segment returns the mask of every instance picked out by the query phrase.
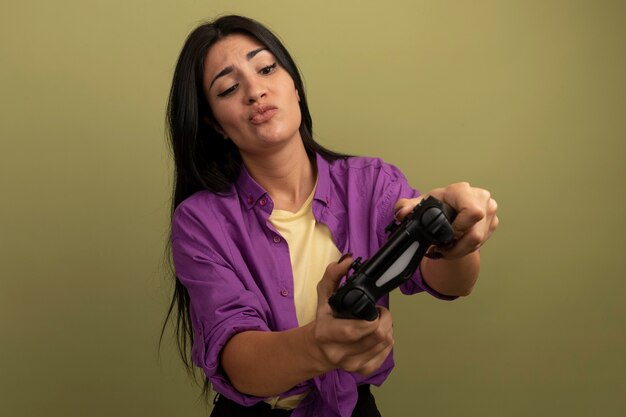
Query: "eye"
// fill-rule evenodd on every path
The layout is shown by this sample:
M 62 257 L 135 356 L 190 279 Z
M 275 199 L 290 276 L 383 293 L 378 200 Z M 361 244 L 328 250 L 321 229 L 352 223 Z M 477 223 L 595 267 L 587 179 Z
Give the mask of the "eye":
M 263 75 L 267 75 L 275 71 L 277 67 L 277 63 L 276 62 L 272 64 L 264 67 L 258 72 Z
M 234 85 L 223 91 L 217 94 L 218 97 L 223 97 L 227 96 L 231 94 L 238 88 L 239 84 L 234 84 Z

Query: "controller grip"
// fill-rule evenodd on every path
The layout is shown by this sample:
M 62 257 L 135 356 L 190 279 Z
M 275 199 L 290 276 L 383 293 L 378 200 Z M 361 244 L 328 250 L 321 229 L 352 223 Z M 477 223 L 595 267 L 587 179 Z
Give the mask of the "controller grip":
M 361 319 L 369 321 L 373 321 L 378 318 L 379 313 L 374 301 L 370 299 L 365 292 L 358 288 L 351 288 L 340 300 L 336 298 L 331 301 L 329 300 L 335 311 L 342 311 L 349 312 L 349 314 L 352 318 Z
M 398 225 L 391 225 L 386 229 L 392 234 L 385 244 L 368 260 L 362 264 L 359 257 L 353 264 L 354 274 L 348 278 L 345 284 L 338 288 L 328 301 L 337 317 L 361 319 L 371 321 L 376 319 L 379 313 L 376 305 L 376 301 L 409 279 L 416 271 L 430 244 L 450 244 L 454 238 L 452 223 L 457 215 L 454 209 L 433 197 L 428 197 L 417 205 L 411 213 Z

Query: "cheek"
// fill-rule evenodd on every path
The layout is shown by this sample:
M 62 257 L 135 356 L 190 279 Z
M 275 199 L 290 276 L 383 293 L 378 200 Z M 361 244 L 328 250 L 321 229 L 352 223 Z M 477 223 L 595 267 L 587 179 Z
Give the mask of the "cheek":
M 220 126 L 224 129 L 231 129 L 239 123 L 240 116 L 232 106 L 227 106 L 222 105 L 213 107 L 213 113 L 216 120 Z
M 297 94 L 294 98 L 294 102 L 292 106 L 293 112 L 294 123 L 296 123 L 298 127 L 300 126 L 302 118 L 300 107 L 299 98 L 298 100 Z
M 302 122 L 302 117 L 299 105 L 296 105 L 294 111 L 296 112 L 295 117 L 295 124 L 298 126 L 299 128 Z
M 298 93 L 296 88 L 291 88 L 288 90 L 284 91 L 283 96 L 286 100 L 287 105 L 289 108 L 289 113 L 291 121 L 297 121 L 298 125 L 300 124 L 301 118 L 300 102 Z

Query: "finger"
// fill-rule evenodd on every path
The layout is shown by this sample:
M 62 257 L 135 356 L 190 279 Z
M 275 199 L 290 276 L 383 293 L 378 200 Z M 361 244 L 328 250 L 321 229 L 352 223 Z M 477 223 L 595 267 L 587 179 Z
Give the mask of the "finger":
M 484 208 L 477 205 L 467 204 L 464 208 L 460 210 L 452 224 L 456 237 L 459 238 L 465 234 L 485 218 L 486 214 Z
M 493 215 L 482 221 L 464 234 L 461 238 L 456 241 L 452 247 L 448 248 L 444 248 L 438 247 L 436 250 L 442 253 L 443 257 L 447 259 L 457 259 L 480 249 L 491 237 L 498 225 L 499 221 L 497 216 Z
M 382 365 L 391 352 L 393 348 L 393 343 L 385 344 L 386 345 L 381 344 L 381 350 L 374 355 L 359 368 L 356 372 L 362 375 L 369 375 L 373 373 L 379 369 Z
M 487 209 L 488 216 L 489 215 L 494 215 L 497 213 L 498 205 L 498 204 L 496 200 L 492 198 L 490 198 L 488 202 Z
M 376 361 L 378 357 L 390 348 L 393 347 L 393 337 L 378 342 L 373 344 L 369 341 L 366 349 L 362 344 L 355 344 L 347 346 L 344 346 L 344 354 L 341 361 L 347 366 L 353 368 L 353 371 L 357 372 L 367 364 L 373 361 Z M 387 355 L 382 358 L 383 360 Z
M 353 339 L 351 343 L 356 343 L 360 347 L 355 351 L 365 351 L 370 349 L 382 342 L 388 341 L 393 339 L 393 319 L 389 310 L 382 306 L 377 306 L 377 310 L 379 311 L 379 315 L 377 319 L 373 321 L 359 320 L 349 320 L 352 324 L 352 330 L 358 338 Z
M 352 262 L 352 257 L 350 253 L 341 257 L 340 262 L 333 262 L 328 265 L 324 274 L 317 286 L 319 302 L 326 304 L 328 299 L 336 289 L 342 277 L 347 273 Z
M 398 212 L 397 211 L 411 204 L 411 199 L 404 198 L 400 198 L 395 204 L 394 207 L 394 211 Z
M 457 211 L 457 216 L 452 225 L 456 233 L 457 237 L 463 236 L 468 231 L 487 216 L 487 212 L 490 198 L 490 193 L 486 190 L 478 188 L 471 188 L 468 183 L 461 183 L 450 186 L 449 192 L 446 192 L 446 202 L 454 207 Z
M 371 322 L 363 320 L 342 319 L 332 317 L 332 312 L 326 311 L 328 315 L 324 321 L 323 334 L 320 335 L 324 342 L 339 345 L 344 352 L 344 356 L 351 356 L 359 354 L 369 349 L 381 341 L 367 336 L 375 332 L 377 326 Z M 328 307 L 324 306 L 319 307 L 322 309 L 330 308 L 327 303 Z
M 382 306 L 378 305 L 377 308 L 379 312 L 379 317 L 378 319 L 379 323 L 379 327 L 385 331 L 392 330 L 393 328 L 393 318 L 391 312 L 386 308 Z
M 351 346 L 351 354 L 356 354 L 369 349 L 381 341 L 385 339 L 392 330 L 392 316 L 388 309 L 378 305 L 379 317 L 373 321 L 353 319 L 332 318 L 326 321 L 325 326 L 326 333 L 330 340 L 343 344 L 347 346 Z M 320 312 L 332 315 L 332 311 L 330 311 L 330 307 L 327 302 L 326 305 L 318 307 L 325 310 L 318 310 L 318 315 Z
M 398 200 L 394 206 L 394 218 L 399 221 L 402 221 L 413 209 L 422 199 L 422 197 L 412 199 L 408 199 L 402 198 Z
M 484 242 L 482 235 L 475 230 L 471 230 L 463 235 L 461 238 L 457 240 L 451 248 L 442 248 L 438 247 L 437 251 L 439 251 L 445 259 L 457 259 L 465 256 L 475 251 L 479 250 Z
M 367 332 L 367 329 L 359 329 L 363 332 L 359 336 L 354 338 L 348 343 L 342 343 L 342 348 L 344 351 L 344 359 L 353 363 L 364 363 L 384 351 L 388 346 L 393 345 L 394 341 L 393 334 L 393 329 L 391 325 L 386 326 L 381 323 L 374 332 Z M 356 327 L 351 330 L 357 335 Z
M 490 229 L 490 233 L 496 232 L 495 231 L 499 225 L 499 217 L 496 215 L 495 215 L 491 223 Z
M 474 191 L 476 190 L 485 191 L 472 188 L 468 182 L 462 182 L 449 185 L 444 188 L 437 188 L 429 191 L 428 194 L 447 204 L 456 210 L 457 215 L 452 225 L 457 238 L 461 236 L 470 228 L 484 216 L 484 207 L 477 203 L 478 197 Z

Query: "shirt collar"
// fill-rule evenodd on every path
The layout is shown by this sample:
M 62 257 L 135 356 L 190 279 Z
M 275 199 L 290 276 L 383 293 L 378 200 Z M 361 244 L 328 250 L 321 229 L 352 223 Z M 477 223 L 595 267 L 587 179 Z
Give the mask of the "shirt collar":
M 250 175 L 244 164 L 242 162 L 239 176 L 235 183 L 237 191 L 246 208 L 250 209 L 256 204 L 258 200 L 265 196 L 267 193 Z M 269 196 L 265 197 L 269 199 Z
M 317 173 L 317 185 L 314 197 L 314 200 L 321 202 L 325 205 L 329 206 L 331 202 L 330 195 L 331 197 L 330 180 L 330 167 L 328 162 L 320 155 L 316 153 Z
M 240 174 L 235 183 L 237 191 L 246 208 L 250 209 L 255 206 L 262 197 L 269 201 L 270 198 L 266 191 L 252 178 L 244 164 L 241 164 Z M 314 200 L 318 201 L 327 206 L 331 204 L 330 194 L 330 170 L 329 163 L 320 155 L 316 153 L 317 175 L 317 185 L 314 196 Z

